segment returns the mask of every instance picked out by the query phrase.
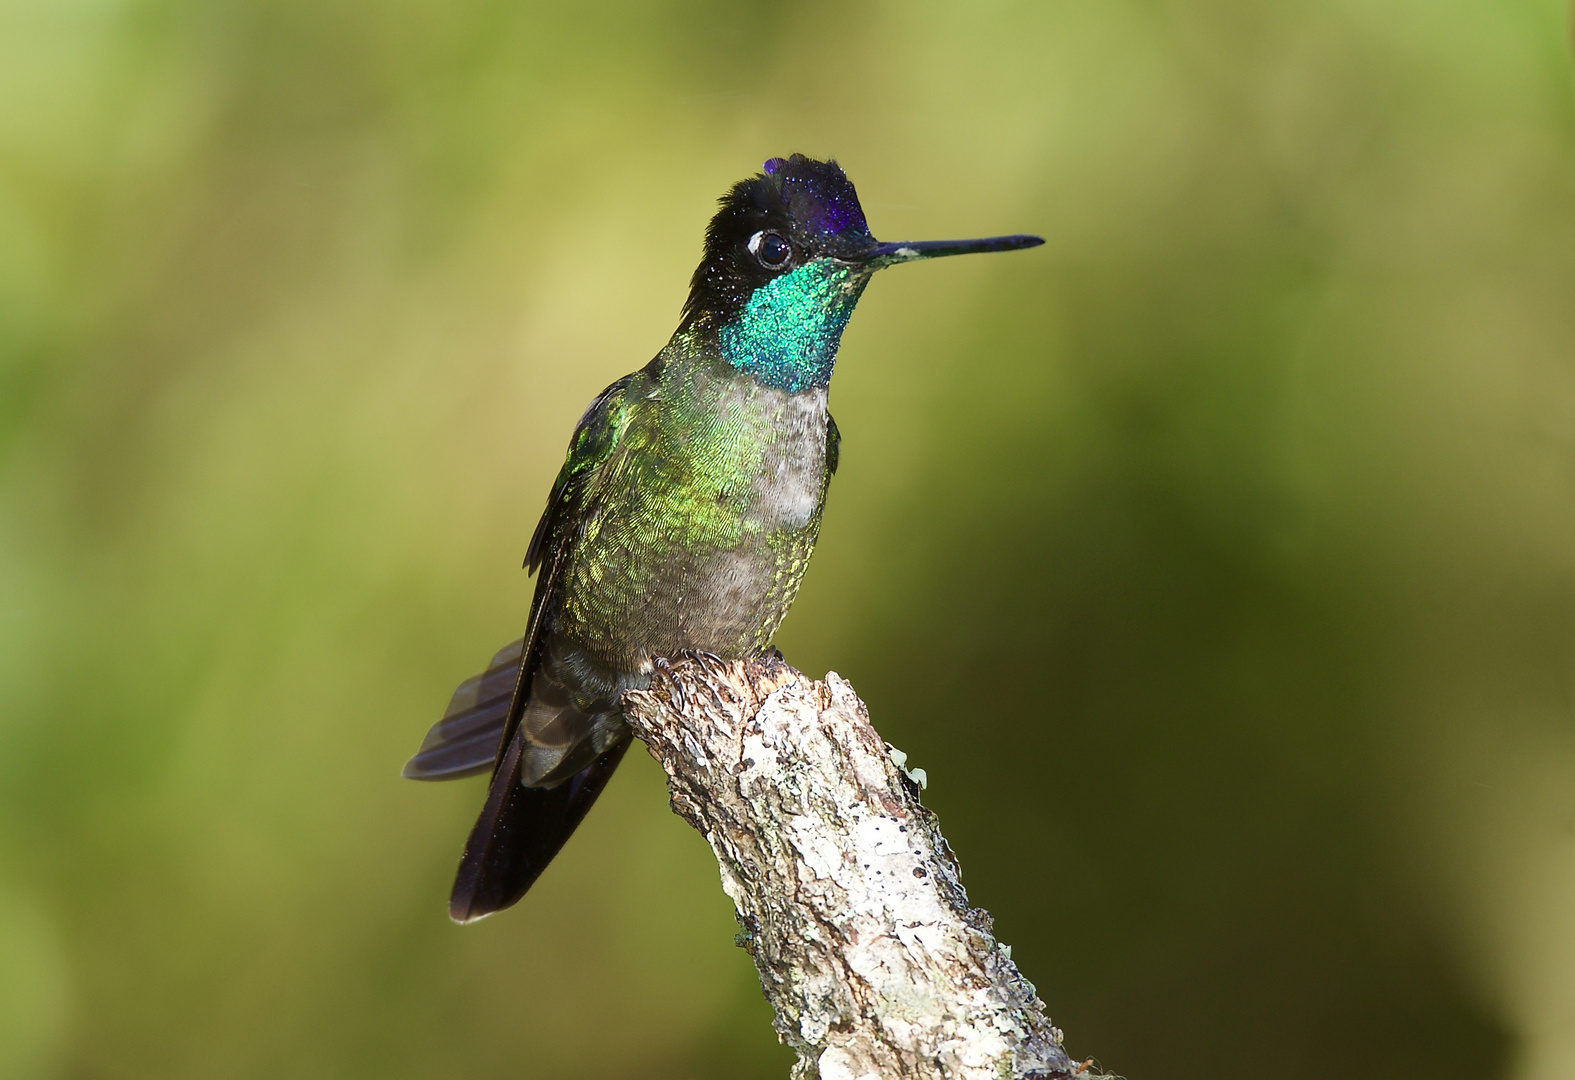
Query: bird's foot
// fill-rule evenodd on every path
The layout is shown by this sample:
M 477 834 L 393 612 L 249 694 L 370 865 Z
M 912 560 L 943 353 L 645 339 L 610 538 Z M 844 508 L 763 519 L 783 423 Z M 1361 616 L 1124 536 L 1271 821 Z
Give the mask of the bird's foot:
M 726 690 L 729 697 L 734 699 L 738 703 L 737 697 L 727 685 L 727 662 L 715 653 L 701 649 L 687 649 L 679 651 L 680 658 L 694 663 L 705 671 L 710 678 L 703 684 L 719 709 L 725 710 L 727 706 L 719 694 L 717 684 L 721 684 L 721 689 Z
M 674 676 L 672 665 L 666 657 L 658 656 L 652 659 L 652 668 L 664 678 L 668 686 L 670 699 L 674 708 L 681 712 L 687 708 L 687 699 L 680 682 Z
M 683 650 L 682 655 L 687 659 L 697 664 L 713 677 L 719 677 L 721 673 L 725 672 L 726 662 L 718 655 L 707 650 L 699 649 Z
M 759 652 L 759 658 L 772 667 L 783 666 L 787 664 L 784 654 L 774 645 L 768 645 Z

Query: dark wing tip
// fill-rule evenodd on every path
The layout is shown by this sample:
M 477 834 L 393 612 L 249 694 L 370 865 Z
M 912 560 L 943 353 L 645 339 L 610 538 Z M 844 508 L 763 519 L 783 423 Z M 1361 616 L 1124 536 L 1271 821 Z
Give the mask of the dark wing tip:
M 465 925 L 477 922 L 503 908 L 485 910 L 478 913 L 472 913 L 469 896 L 465 897 L 456 894 L 450 897 L 449 908 L 449 918 L 456 924 Z
M 468 924 L 513 905 L 525 895 L 589 811 L 629 746 L 628 739 L 613 745 L 572 778 L 552 788 L 527 788 L 519 783 L 523 741 L 517 732 L 494 778 L 486 803 L 467 842 L 449 901 L 449 916 L 455 923 Z

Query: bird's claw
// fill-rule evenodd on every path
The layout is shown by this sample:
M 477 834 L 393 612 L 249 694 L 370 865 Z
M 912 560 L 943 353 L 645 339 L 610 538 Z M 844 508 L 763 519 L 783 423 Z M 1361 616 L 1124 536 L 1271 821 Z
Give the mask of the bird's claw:
M 696 664 L 710 677 L 703 684 L 719 709 L 725 710 L 726 705 L 713 682 L 723 682 L 723 688 L 728 690 L 728 697 L 736 697 L 726 684 L 727 664 L 720 656 L 710 651 L 701 649 L 682 649 L 678 654 L 681 659 Z
M 652 658 L 652 668 L 664 677 L 668 685 L 670 700 L 675 708 L 681 712 L 687 709 L 687 698 L 683 690 L 680 680 L 675 676 L 673 668 L 669 660 L 662 656 Z

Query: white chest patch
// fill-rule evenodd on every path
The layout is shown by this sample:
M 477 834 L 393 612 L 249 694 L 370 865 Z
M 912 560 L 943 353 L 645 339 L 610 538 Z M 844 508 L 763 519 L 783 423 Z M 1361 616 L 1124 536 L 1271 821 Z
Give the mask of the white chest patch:
M 813 519 L 820 506 L 824 485 L 827 427 L 826 390 L 822 388 L 791 395 L 771 390 L 775 405 L 774 436 L 755 487 L 755 512 L 762 524 L 768 527 L 804 528 Z
M 821 495 L 822 475 L 820 468 L 810 469 L 795 467 L 786 460 L 778 463 L 778 474 L 764 509 L 767 516 L 774 516 L 781 524 L 794 528 L 800 528 L 808 524 L 819 507 Z

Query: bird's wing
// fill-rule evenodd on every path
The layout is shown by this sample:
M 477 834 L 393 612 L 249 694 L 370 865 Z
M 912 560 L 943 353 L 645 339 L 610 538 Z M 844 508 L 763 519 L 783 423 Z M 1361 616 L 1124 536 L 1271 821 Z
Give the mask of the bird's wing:
M 519 678 L 498 746 L 499 763 L 521 718 L 530 693 L 530 676 L 536 665 L 541 647 L 540 630 L 549 610 L 558 600 L 559 576 L 567 555 L 594 503 L 602 475 L 617 453 L 634 410 L 645 400 L 649 376 L 643 370 L 612 383 L 590 404 L 577 426 L 564 462 L 527 550 L 525 568 L 539 573 Z
M 627 738 L 618 739 L 575 766 L 579 771 L 549 786 L 524 786 L 529 767 L 542 749 L 538 732 L 523 730 L 521 722 L 537 695 L 533 686 L 543 654 L 543 629 L 549 610 L 560 602 L 560 574 L 569 551 L 599 500 L 603 475 L 615 470 L 620 444 L 634 408 L 647 399 L 649 377 L 640 373 L 615 383 L 599 396 L 581 420 L 527 555 L 527 566 L 541 567 L 516 684 L 503 726 L 487 800 L 467 840 L 450 897 L 450 917 L 466 923 L 511 905 L 523 896 L 590 809 L 628 746 Z M 543 690 L 553 689 L 552 679 L 546 677 Z
M 443 716 L 429 731 L 415 756 L 405 765 L 403 776 L 426 780 L 455 779 L 497 769 L 530 696 L 531 683 L 540 652 L 540 633 L 545 617 L 556 602 L 562 562 L 593 499 L 600 472 L 617 451 L 632 409 L 644 398 L 649 376 L 642 371 L 612 383 L 593 401 L 577 425 L 565 461 L 529 545 L 525 563 L 528 571 L 539 572 L 526 636 L 499 650 L 485 671 L 459 684 Z

